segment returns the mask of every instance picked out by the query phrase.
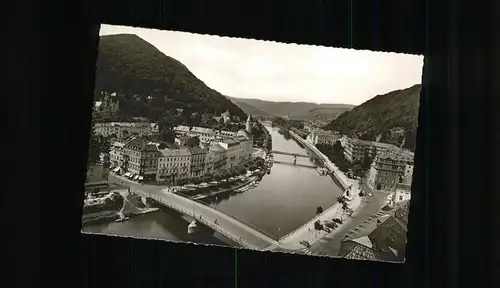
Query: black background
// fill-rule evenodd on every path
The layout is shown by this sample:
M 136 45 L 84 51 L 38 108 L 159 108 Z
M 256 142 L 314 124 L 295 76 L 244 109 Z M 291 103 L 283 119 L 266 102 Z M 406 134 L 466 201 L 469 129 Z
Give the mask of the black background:
M 498 27 L 498 1 L 428 1 L 395 0 L 337 1 L 319 0 L 192 1 L 130 0 L 96 1 L 73 0 L 33 2 L 17 1 L 2 13 L 7 22 L 7 36 L 1 43 L 4 51 L 2 65 L 7 94 L 3 98 L 6 131 L 2 133 L 5 188 L 2 192 L 2 238 L 5 242 L 3 287 L 212 287 L 470 287 L 499 287 L 493 283 L 499 269 L 492 232 L 497 228 L 493 207 L 498 201 L 498 134 L 499 128 L 495 120 L 499 94 L 494 85 L 499 79 L 499 36 L 494 27 Z M 277 41 L 425 55 L 423 83 L 406 264 L 392 264 L 269 253 L 131 239 L 80 235 L 82 194 L 85 170 L 99 23 L 147 27 Z

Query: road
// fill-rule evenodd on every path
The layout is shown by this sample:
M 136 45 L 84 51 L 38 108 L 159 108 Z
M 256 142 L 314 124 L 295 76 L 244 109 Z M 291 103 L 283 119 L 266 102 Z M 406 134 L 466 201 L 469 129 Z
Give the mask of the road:
M 149 196 L 155 196 L 160 197 L 170 205 L 177 207 L 189 214 L 193 214 L 197 217 L 202 216 L 203 222 L 211 223 L 212 228 L 219 228 L 220 232 L 226 236 L 232 235 L 232 240 L 242 243 L 244 247 L 260 250 L 265 250 L 268 246 L 277 244 L 275 240 L 247 224 L 211 207 L 205 205 L 191 200 L 179 195 L 165 191 L 164 187 L 149 185 L 142 185 L 117 176 L 110 176 L 109 181 L 120 183 L 130 187 L 132 192 L 135 192 Z M 217 224 L 214 223 L 217 219 Z
M 335 218 L 347 219 L 345 218 L 349 216 L 343 216 L 344 212 L 343 212 L 341 204 L 337 203 L 328 208 L 322 213 L 300 227 L 296 230 L 285 236 L 280 239 L 280 248 L 286 249 L 291 251 L 300 250 L 304 248 L 300 242 L 302 241 L 306 241 L 311 244 L 317 242 L 319 239 L 328 234 L 327 232 L 323 231 L 318 231 L 314 229 L 314 222 L 318 221 L 322 222 L 326 221 L 330 221 Z M 355 211 L 360 208 L 363 200 L 363 198 L 356 195 L 351 198 L 351 201 L 348 201 L 348 207 Z M 334 230 L 330 233 L 337 233 L 337 230 Z
M 373 196 L 366 196 L 363 201 L 360 207 L 352 217 L 341 226 L 334 231 L 334 232 L 324 236 L 317 241 L 308 249 L 304 249 L 301 251 L 308 254 L 337 256 L 340 250 L 341 242 L 344 237 L 349 231 L 362 224 L 371 217 L 379 212 L 380 210 L 385 204 L 386 199 L 389 193 L 377 191 L 373 191 Z

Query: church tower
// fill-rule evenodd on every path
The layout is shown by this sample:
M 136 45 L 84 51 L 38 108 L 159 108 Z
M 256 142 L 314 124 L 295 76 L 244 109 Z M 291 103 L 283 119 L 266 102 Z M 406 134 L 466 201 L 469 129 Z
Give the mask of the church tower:
M 246 122 L 246 132 L 250 135 L 251 135 L 252 129 L 252 119 L 250 113 L 249 115 Z

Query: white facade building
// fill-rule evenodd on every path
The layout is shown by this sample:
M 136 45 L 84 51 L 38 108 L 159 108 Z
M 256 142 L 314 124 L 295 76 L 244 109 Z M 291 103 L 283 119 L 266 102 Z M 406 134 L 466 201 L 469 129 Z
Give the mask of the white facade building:
M 95 127 L 94 125 L 96 135 L 101 135 L 105 137 L 109 137 L 110 136 L 115 135 L 119 138 L 127 137 L 136 134 L 140 136 L 152 134 L 154 130 L 153 127 L 157 123 L 141 122 L 107 122 L 105 123 L 95 123 Z
M 228 138 L 229 139 L 225 139 L 219 143 L 218 144 L 226 150 L 227 159 L 226 168 L 227 169 L 236 166 L 240 163 L 240 156 L 242 147 L 239 142 L 234 139 Z
M 180 149 L 166 149 L 160 150 L 160 155 L 158 161 L 158 165 L 157 182 L 162 182 L 175 183 L 177 180 L 189 178 L 191 174 L 190 168 L 191 166 L 191 154 L 187 148 Z
M 216 130 L 208 128 L 198 127 L 192 127 L 180 125 L 176 127 L 174 129 L 178 137 L 179 136 L 198 137 L 201 143 L 211 143 L 213 142 L 235 136 L 235 132 L 228 131 Z

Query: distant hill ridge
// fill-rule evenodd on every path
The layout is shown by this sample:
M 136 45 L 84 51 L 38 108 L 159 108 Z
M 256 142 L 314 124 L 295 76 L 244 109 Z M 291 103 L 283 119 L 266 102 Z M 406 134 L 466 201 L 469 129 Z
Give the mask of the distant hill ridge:
M 409 88 L 390 92 L 386 94 L 376 96 L 351 110 L 340 115 L 334 120 L 324 127 L 324 129 L 337 131 L 343 134 L 358 137 L 365 140 L 376 140 L 379 136 L 381 142 L 385 142 L 400 145 L 404 139 L 404 147 L 414 151 L 416 144 L 416 136 L 418 123 L 419 101 L 420 97 L 421 85 L 417 84 Z
M 268 101 L 257 99 L 227 97 L 236 104 L 241 107 L 248 105 L 265 113 L 272 116 L 278 116 L 282 117 L 286 116 L 290 116 L 296 119 L 306 119 L 315 120 L 317 119 L 322 120 L 336 117 L 338 115 L 353 108 L 355 105 L 343 104 L 319 104 L 307 102 L 282 102 Z M 320 114 L 316 109 L 323 109 Z
M 188 112 L 208 113 L 219 114 L 227 110 L 233 115 L 242 118 L 246 117 L 245 112 L 220 93 L 209 87 L 199 79 L 181 62 L 164 54 L 151 44 L 134 34 L 119 34 L 100 37 L 96 74 L 95 95 L 99 95 L 100 91 L 117 92 L 121 95 L 120 111 L 130 116 L 145 116 L 157 120 L 165 119 L 165 114 L 175 114 L 176 109 L 182 109 Z

